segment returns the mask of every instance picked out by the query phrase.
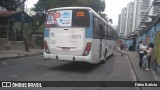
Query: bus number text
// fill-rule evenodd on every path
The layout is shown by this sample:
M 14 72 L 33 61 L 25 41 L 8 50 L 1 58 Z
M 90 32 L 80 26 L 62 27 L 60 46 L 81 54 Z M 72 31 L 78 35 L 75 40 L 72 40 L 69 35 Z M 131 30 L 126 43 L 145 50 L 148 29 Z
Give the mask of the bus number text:
M 84 16 L 84 12 L 77 12 L 77 16 L 79 17 L 83 17 Z
M 81 35 L 70 35 L 69 38 L 72 39 L 81 39 Z

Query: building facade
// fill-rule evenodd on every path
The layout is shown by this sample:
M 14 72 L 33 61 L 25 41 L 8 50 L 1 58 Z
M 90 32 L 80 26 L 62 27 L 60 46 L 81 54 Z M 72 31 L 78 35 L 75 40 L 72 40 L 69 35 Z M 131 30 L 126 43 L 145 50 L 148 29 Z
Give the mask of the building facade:
M 127 4 L 127 8 L 126 21 L 125 32 L 125 36 L 131 33 L 132 33 L 133 19 L 133 14 L 134 6 L 134 2 L 131 2 Z
M 152 6 L 152 8 L 150 10 L 149 15 L 152 16 L 156 16 L 160 14 L 160 0 L 154 0 L 150 0 L 150 6 Z M 156 3 L 154 6 L 153 2 L 155 1 Z
M 138 29 L 139 26 L 142 20 L 144 20 L 144 18 L 147 13 L 150 6 L 150 0 L 134 0 L 134 9 L 133 13 L 134 17 L 133 15 L 133 21 L 132 32 L 133 32 Z
M 126 18 L 127 12 L 127 8 L 126 7 L 122 9 L 121 12 L 120 25 L 120 32 L 121 36 L 124 36 L 125 32 L 126 21 L 127 17 Z
M 119 36 L 120 34 L 120 30 L 121 18 L 121 14 L 119 14 L 118 17 L 118 27 L 117 32 Z
M 133 15 L 133 19 L 132 32 L 133 32 L 137 29 L 139 24 L 140 24 L 140 6 L 141 0 L 134 0 L 134 8 Z

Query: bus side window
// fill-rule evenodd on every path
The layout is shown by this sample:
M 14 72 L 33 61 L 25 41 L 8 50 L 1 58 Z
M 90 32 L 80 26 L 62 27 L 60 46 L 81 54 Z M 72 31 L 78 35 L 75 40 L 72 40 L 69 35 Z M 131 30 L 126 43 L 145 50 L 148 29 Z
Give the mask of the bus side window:
M 103 25 L 99 24 L 99 29 L 100 39 L 104 39 L 103 30 L 104 32 Z
M 110 27 L 108 27 L 108 39 L 110 39 Z
M 94 17 L 94 26 L 93 33 L 94 35 L 92 36 L 96 39 L 100 39 L 99 24 L 99 22 L 97 17 Z
M 108 33 L 108 29 L 107 25 L 105 25 L 104 36 L 105 39 L 107 39 L 108 35 L 107 37 Z
M 113 30 L 112 28 L 110 32 L 111 34 L 111 40 L 113 40 Z

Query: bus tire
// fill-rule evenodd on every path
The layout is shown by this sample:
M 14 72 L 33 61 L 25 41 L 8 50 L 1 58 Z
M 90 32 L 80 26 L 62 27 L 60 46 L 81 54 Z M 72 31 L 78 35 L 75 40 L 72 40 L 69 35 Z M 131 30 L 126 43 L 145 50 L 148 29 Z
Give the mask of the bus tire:
M 105 60 L 103 60 L 102 59 L 101 64 L 105 64 Z
M 114 55 L 114 51 L 111 55 L 112 57 Z
M 113 53 L 110 55 L 113 56 L 114 54 L 114 50 Z

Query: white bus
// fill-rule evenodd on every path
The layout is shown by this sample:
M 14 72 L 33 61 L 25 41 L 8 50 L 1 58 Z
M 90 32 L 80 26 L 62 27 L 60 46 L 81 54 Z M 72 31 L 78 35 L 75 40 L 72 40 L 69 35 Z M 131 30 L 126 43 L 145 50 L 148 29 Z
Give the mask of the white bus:
M 92 9 L 88 7 L 64 7 L 60 8 L 57 8 L 49 9 L 47 14 L 46 21 L 46 26 L 44 32 L 44 51 L 43 53 L 44 59 L 62 60 L 65 61 L 77 61 L 88 62 L 93 64 L 98 63 L 105 60 L 108 56 L 113 55 L 114 51 L 115 43 L 115 39 L 117 35 L 116 31 L 114 30 L 112 26 L 107 23 L 103 18 Z

